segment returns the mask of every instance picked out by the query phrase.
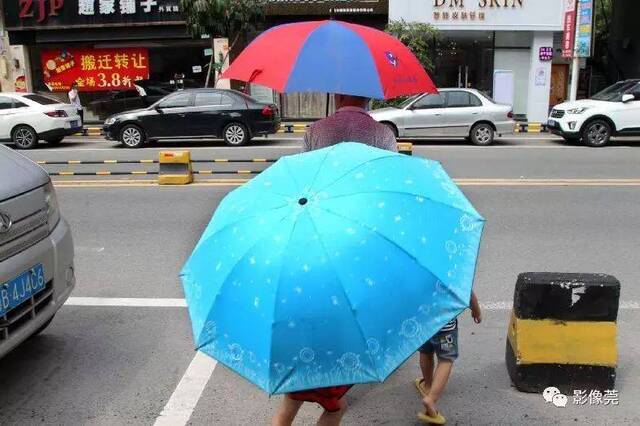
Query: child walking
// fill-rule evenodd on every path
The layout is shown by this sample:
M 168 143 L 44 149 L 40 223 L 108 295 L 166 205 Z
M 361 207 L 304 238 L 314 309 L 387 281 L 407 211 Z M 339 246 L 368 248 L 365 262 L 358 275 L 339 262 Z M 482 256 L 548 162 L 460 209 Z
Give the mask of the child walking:
M 418 418 L 425 423 L 438 424 L 445 424 L 446 419 L 437 409 L 436 405 L 448 381 L 452 369 L 453 363 L 458 356 L 458 328 L 457 317 L 448 323 L 419 349 L 420 363 L 422 378 L 417 378 L 414 383 L 423 398 L 423 403 L 426 408 L 425 412 L 418 413 Z M 471 313 L 475 323 L 479 324 L 482 319 L 480 306 L 475 295 L 472 290 L 470 301 Z M 434 372 L 434 352 L 438 360 Z

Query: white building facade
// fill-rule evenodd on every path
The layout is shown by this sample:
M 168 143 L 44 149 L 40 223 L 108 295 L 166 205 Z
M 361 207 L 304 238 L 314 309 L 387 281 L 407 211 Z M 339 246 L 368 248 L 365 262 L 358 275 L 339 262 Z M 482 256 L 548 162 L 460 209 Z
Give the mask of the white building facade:
M 435 60 L 436 68 L 432 76 L 439 87 L 473 87 L 486 92 L 499 101 L 512 104 L 515 115 L 535 123 L 545 121 L 548 114 L 553 83 L 566 78 L 564 68 L 556 68 L 554 63 L 560 55 L 558 42 L 563 26 L 562 21 L 564 0 L 391 0 L 389 4 L 389 20 L 428 23 L 439 29 L 443 39 L 438 43 L 440 53 Z

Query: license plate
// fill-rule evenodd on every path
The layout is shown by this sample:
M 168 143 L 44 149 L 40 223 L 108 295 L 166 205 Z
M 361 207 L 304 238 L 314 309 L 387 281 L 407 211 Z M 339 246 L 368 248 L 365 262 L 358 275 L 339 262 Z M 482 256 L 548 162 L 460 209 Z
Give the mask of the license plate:
M 4 315 L 26 300 L 44 289 L 45 285 L 44 270 L 42 265 L 38 264 L 11 280 L 0 285 L 0 317 Z
M 70 128 L 78 127 L 79 126 L 79 122 L 77 121 L 71 121 L 70 124 Z
M 554 120 L 548 120 L 548 123 L 546 123 L 550 126 L 551 126 L 555 127 L 557 124 L 558 123 Z

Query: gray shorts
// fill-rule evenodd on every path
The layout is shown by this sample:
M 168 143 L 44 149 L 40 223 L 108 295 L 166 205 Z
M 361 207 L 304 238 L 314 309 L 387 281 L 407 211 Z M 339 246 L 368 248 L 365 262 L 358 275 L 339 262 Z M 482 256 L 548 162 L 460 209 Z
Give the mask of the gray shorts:
M 456 323 L 455 328 L 447 330 L 441 330 L 418 349 L 420 353 L 435 353 L 439 360 L 440 359 L 453 362 L 458 356 L 458 328 Z

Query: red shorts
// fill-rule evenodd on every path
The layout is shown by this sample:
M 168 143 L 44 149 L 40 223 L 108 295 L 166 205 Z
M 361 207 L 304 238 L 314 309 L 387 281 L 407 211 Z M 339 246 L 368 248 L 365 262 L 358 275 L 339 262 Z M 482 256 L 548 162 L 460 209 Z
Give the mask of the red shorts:
M 291 393 L 287 395 L 293 399 L 298 401 L 313 402 L 320 404 L 327 412 L 335 412 L 340 410 L 339 401 L 347 392 L 351 387 L 353 385 L 343 385 L 339 386 L 313 389 Z

